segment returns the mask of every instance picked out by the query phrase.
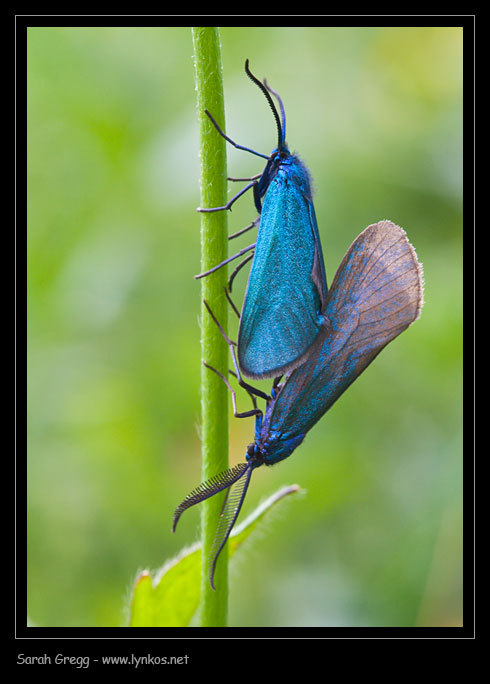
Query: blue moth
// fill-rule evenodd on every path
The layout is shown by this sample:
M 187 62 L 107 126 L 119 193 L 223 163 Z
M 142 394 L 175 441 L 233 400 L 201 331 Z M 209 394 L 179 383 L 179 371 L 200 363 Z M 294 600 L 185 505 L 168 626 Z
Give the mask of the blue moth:
M 272 465 L 288 457 L 302 442 L 308 432 L 386 345 L 413 323 L 419 316 L 423 301 L 422 268 L 404 230 L 387 220 L 366 227 L 353 243 L 339 266 L 325 303 L 321 330 L 303 363 L 285 376 L 282 382 L 276 377 L 269 395 L 249 385 L 241 378 L 232 342 L 228 340 L 239 383 L 248 391 L 255 407 L 244 413 L 237 413 L 235 394 L 225 377 L 220 374 L 232 393 L 235 417 L 255 416 L 255 439 L 247 448 L 246 461 L 203 483 L 188 495 L 175 511 L 173 525 L 174 531 L 181 514 L 188 508 L 223 490 L 227 491 L 212 552 L 208 560 L 210 581 L 213 588 L 216 563 L 239 514 L 253 471 L 263 465 Z M 265 399 L 265 412 L 258 408 L 256 397 Z
M 328 292 L 322 251 L 313 202 L 309 172 L 297 155 L 290 152 L 286 142 L 286 122 L 284 106 L 278 94 L 255 77 L 249 69 L 247 60 L 245 66 L 246 73 L 263 92 L 275 117 L 278 134 L 277 147 L 267 156 L 236 144 L 222 132 L 210 114 L 206 112 L 221 135 L 234 146 L 267 159 L 267 164 L 260 178 L 255 178 L 223 207 L 198 210 L 207 212 L 230 209 L 235 200 L 253 187 L 254 201 L 260 216 L 256 242 L 199 277 L 206 275 L 248 251 L 253 251 L 253 260 L 241 314 L 238 335 L 238 362 L 243 376 L 257 379 L 281 376 L 301 363 L 322 328 L 324 308 Z M 281 113 L 280 118 L 271 96 L 271 92 L 278 101 Z M 233 274 L 229 286 L 238 269 L 250 259 L 250 254 Z M 255 220 L 247 229 L 257 225 Z

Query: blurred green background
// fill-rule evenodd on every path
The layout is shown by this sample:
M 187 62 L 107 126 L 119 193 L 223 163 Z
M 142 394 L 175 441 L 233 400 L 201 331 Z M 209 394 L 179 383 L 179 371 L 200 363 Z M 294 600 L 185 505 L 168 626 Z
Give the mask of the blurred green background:
M 45 626 L 124 626 L 128 599 L 137 570 L 155 568 L 198 537 L 199 511 L 188 512 L 175 535 L 169 533 L 173 509 L 200 480 L 199 406 L 199 284 L 191 277 L 199 271 L 199 161 L 191 34 L 188 28 L 29 28 L 28 32 L 28 609 L 33 623 Z M 286 103 L 289 146 L 305 160 L 314 178 L 315 201 L 329 284 L 349 244 L 368 224 L 387 218 L 404 227 L 424 266 L 426 293 L 421 319 L 387 348 L 312 431 L 291 458 L 256 475 L 241 517 L 281 485 L 299 483 L 307 492 L 289 503 L 231 569 L 230 626 L 456 626 L 462 623 L 462 28 L 232 28 L 221 30 L 228 135 L 237 141 L 267 154 L 275 145 L 275 124 L 265 100 L 243 72 L 245 57 L 258 77 L 266 77 Z M 253 421 L 230 418 L 230 461 L 240 462 L 253 435 Z M 230 175 L 248 175 L 262 170 L 260 159 L 228 147 Z M 229 216 L 230 233 L 256 217 L 251 196 L 244 196 Z M 240 304 L 249 267 L 237 279 L 235 300 Z M 238 249 L 254 241 L 250 232 L 230 245 Z M 249 398 L 240 394 L 242 410 L 249 408 Z

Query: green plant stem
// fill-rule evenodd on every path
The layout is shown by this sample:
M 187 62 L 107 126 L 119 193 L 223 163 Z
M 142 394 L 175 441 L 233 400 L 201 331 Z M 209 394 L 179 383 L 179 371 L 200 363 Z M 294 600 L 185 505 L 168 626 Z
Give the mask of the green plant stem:
M 219 32 L 217 27 L 192 27 L 200 137 L 201 192 L 201 206 L 207 208 L 225 205 L 227 195 L 226 148 L 224 139 L 218 134 L 204 110 L 210 111 L 220 127 L 224 130 L 224 104 Z M 228 399 L 226 386 L 216 374 L 201 366 L 201 409 L 202 475 L 203 481 L 228 468 Z M 201 581 L 200 626 L 226 626 L 228 594 L 228 554 L 225 549 L 220 555 L 215 574 L 215 592 L 210 586 L 207 563 L 213 542 L 223 501 L 224 494 L 212 497 L 201 505 L 202 555 Z M 201 214 L 201 271 L 207 270 L 227 258 L 227 211 Z M 202 303 L 201 305 L 201 341 L 202 359 L 225 375 L 228 371 L 228 346 Z M 223 292 L 227 279 L 227 268 L 223 267 L 208 277 L 201 279 L 201 301 L 205 298 L 226 332 L 228 316 L 227 302 Z

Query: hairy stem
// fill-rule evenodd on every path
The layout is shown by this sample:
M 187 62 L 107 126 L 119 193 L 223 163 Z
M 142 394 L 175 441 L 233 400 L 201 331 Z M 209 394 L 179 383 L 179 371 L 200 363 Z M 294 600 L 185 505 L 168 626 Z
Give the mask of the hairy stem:
M 201 207 L 207 208 L 225 205 L 227 195 L 226 144 L 204 112 L 207 108 L 221 127 L 224 131 L 224 104 L 219 32 L 217 27 L 192 27 L 200 139 L 201 191 Z M 226 386 L 216 374 L 201 365 L 201 425 L 202 447 L 202 477 L 204 481 L 228 468 L 228 399 Z M 217 528 L 224 494 L 211 497 L 201 505 L 202 555 L 201 582 L 200 626 L 226 626 L 228 594 L 228 552 L 221 553 L 215 573 L 215 591 L 211 588 L 207 571 L 207 561 Z M 227 278 L 227 268 L 224 267 L 201 280 L 201 341 L 202 359 L 226 376 L 228 368 L 228 348 L 226 343 L 202 302 L 205 298 L 226 332 L 227 328 L 227 301 L 223 293 Z M 227 211 L 201 214 L 201 272 L 206 271 L 227 258 Z

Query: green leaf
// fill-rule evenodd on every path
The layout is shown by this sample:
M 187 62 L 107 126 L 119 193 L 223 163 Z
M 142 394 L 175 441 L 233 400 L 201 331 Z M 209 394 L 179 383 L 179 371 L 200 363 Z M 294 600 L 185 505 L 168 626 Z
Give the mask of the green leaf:
M 144 571 L 138 576 L 134 589 L 131 608 L 130 626 L 184 626 L 188 625 L 198 606 L 200 595 L 199 586 L 201 549 L 199 543 L 185 550 L 174 559 L 165 564 L 153 579 L 148 571 Z
M 135 583 L 131 604 L 130 627 L 144 626 L 148 627 L 165 626 L 188 626 L 199 606 L 200 593 L 201 545 L 199 542 L 184 550 L 176 557 L 166 563 L 153 576 L 146 570 L 139 574 Z M 230 559 L 272 509 L 289 495 L 301 491 L 297 484 L 282 488 L 257 507 L 254 512 L 239 525 L 230 536 L 228 546 Z
M 292 485 L 281 488 L 262 503 L 239 525 L 234 530 L 230 536 L 229 544 L 230 558 L 259 524 L 275 505 L 287 496 L 301 491 L 300 485 Z

